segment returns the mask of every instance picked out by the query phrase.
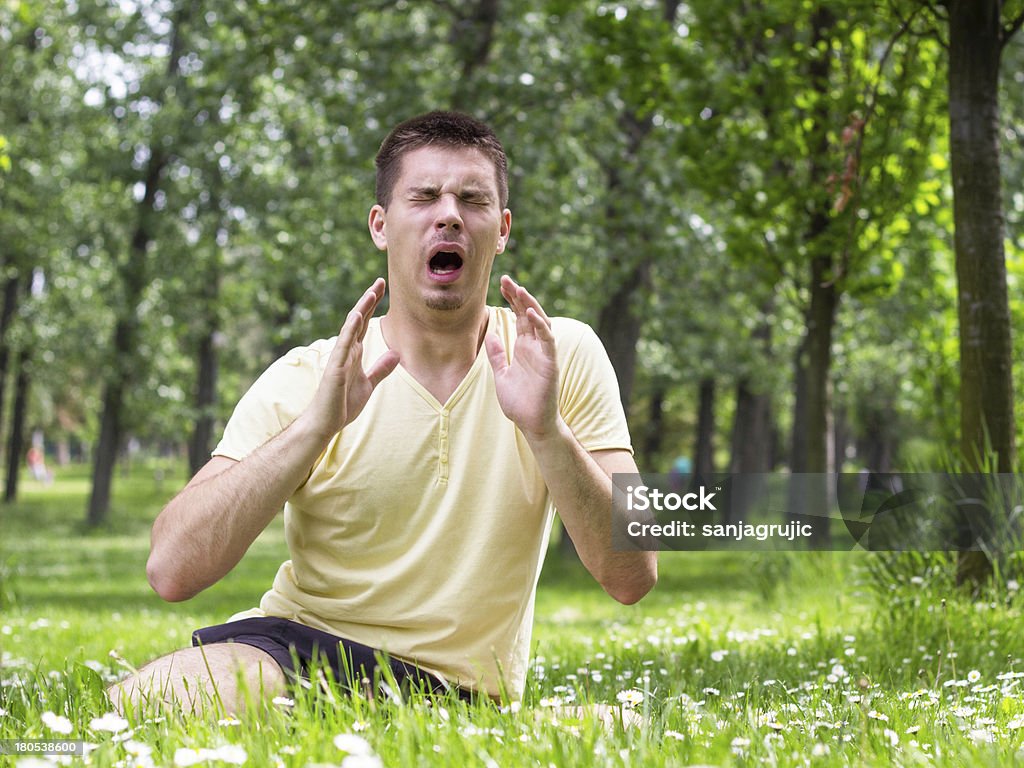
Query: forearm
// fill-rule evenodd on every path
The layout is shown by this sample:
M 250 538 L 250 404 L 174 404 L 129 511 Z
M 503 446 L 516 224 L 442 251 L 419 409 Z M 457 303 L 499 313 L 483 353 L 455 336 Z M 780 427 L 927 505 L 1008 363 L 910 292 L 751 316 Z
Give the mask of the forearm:
M 203 476 L 203 470 L 164 509 L 154 523 L 147 572 L 151 585 L 165 599 L 173 601 L 185 600 L 218 581 L 235 566 L 258 535 L 262 532 L 304 480 L 329 438 L 309 426 L 306 419 L 301 418 L 245 458 L 212 475 Z
M 612 481 L 610 475 L 578 441 L 562 419 L 558 418 L 556 427 L 548 436 L 527 438 L 549 490 L 551 497 L 584 565 L 610 595 L 624 603 L 632 603 L 642 598 L 653 586 L 657 577 L 656 553 L 650 552 L 617 552 L 612 550 Z

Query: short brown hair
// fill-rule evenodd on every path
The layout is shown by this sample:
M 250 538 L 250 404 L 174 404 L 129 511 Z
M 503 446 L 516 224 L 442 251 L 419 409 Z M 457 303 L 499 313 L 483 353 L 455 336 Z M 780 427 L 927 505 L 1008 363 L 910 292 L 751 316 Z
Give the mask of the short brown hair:
M 458 148 L 470 148 L 482 151 L 494 164 L 501 208 L 505 208 L 508 202 L 507 157 L 501 144 L 492 129 L 484 123 L 462 113 L 447 111 L 435 111 L 406 120 L 393 128 L 384 140 L 375 158 L 376 170 L 376 202 L 386 209 L 390 201 L 393 189 L 400 173 L 402 156 L 408 152 L 430 145 Z

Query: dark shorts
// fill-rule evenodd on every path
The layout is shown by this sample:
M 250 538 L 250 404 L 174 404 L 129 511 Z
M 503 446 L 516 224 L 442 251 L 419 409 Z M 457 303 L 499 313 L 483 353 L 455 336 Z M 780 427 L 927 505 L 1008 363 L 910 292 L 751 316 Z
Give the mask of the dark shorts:
M 472 697 L 471 692 L 453 687 L 438 677 L 406 662 L 386 657 L 374 648 L 281 618 L 259 617 L 230 622 L 197 630 L 192 635 L 192 646 L 229 642 L 246 644 L 260 649 L 271 655 L 289 677 L 309 678 L 311 668 L 314 664 L 331 670 L 335 680 L 348 690 L 361 690 L 387 680 L 381 662 L 388 665 L 391 673 L 403 692 L 418 691 L 439 694 L 452 690 L 465 700 Z

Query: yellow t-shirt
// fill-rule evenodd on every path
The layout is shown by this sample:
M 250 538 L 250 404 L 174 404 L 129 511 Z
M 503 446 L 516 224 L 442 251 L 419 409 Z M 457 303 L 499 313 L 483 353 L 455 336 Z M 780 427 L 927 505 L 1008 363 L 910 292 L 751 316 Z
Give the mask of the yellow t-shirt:
M 491 369 L 483 345 L 469 372 L 445 404 L 441 404 L 401 366 L 377 387 L 360 416 L 331 440 L 306 480 L 284 507 L 286 536 L 290 554 L 258 608 L 232 617 L 277 616 L 380 649 L 441 676 L 453 685 L 520 698 L 526 677 L 536 585 L 547 546 L 553 511 L 538 466 L 522 434 L 499 408 Z M 587 451 L 631 448 L 613 369 L 598 337 L 586 324 L 563 318 L 552 318 L 560 375 L 559 412 Z M 293 350 L 270 366 L 240 401 L 214 454 L 240 460 L 289 425 L 311 401 L 335 342 L 334 338 Z M 507 309 L 489 308 L 489 327 L 511 351 L 516 334 L 514 313 Z M 364 342 L 364 364 L 369 365 L 387 349 L 376 318 L 370 322 Z

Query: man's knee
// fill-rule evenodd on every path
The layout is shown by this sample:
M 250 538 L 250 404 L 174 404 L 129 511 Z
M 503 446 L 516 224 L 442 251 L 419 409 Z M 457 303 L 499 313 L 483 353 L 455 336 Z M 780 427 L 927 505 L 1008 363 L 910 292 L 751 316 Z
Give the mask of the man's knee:
M 210 712 L 219 714 L 240 713 L 246 705 L 281 694 L 286 690 L 286 678 L 281 668 L 269 653 L 255 647 L 238 643 L 219 643 L 214 645 L 182 649 L 149 663 L 126 679 L 107 689 L 114 708 L 122 714 L 128 711 L 138 712 L 170 705 L 192 713 Z

